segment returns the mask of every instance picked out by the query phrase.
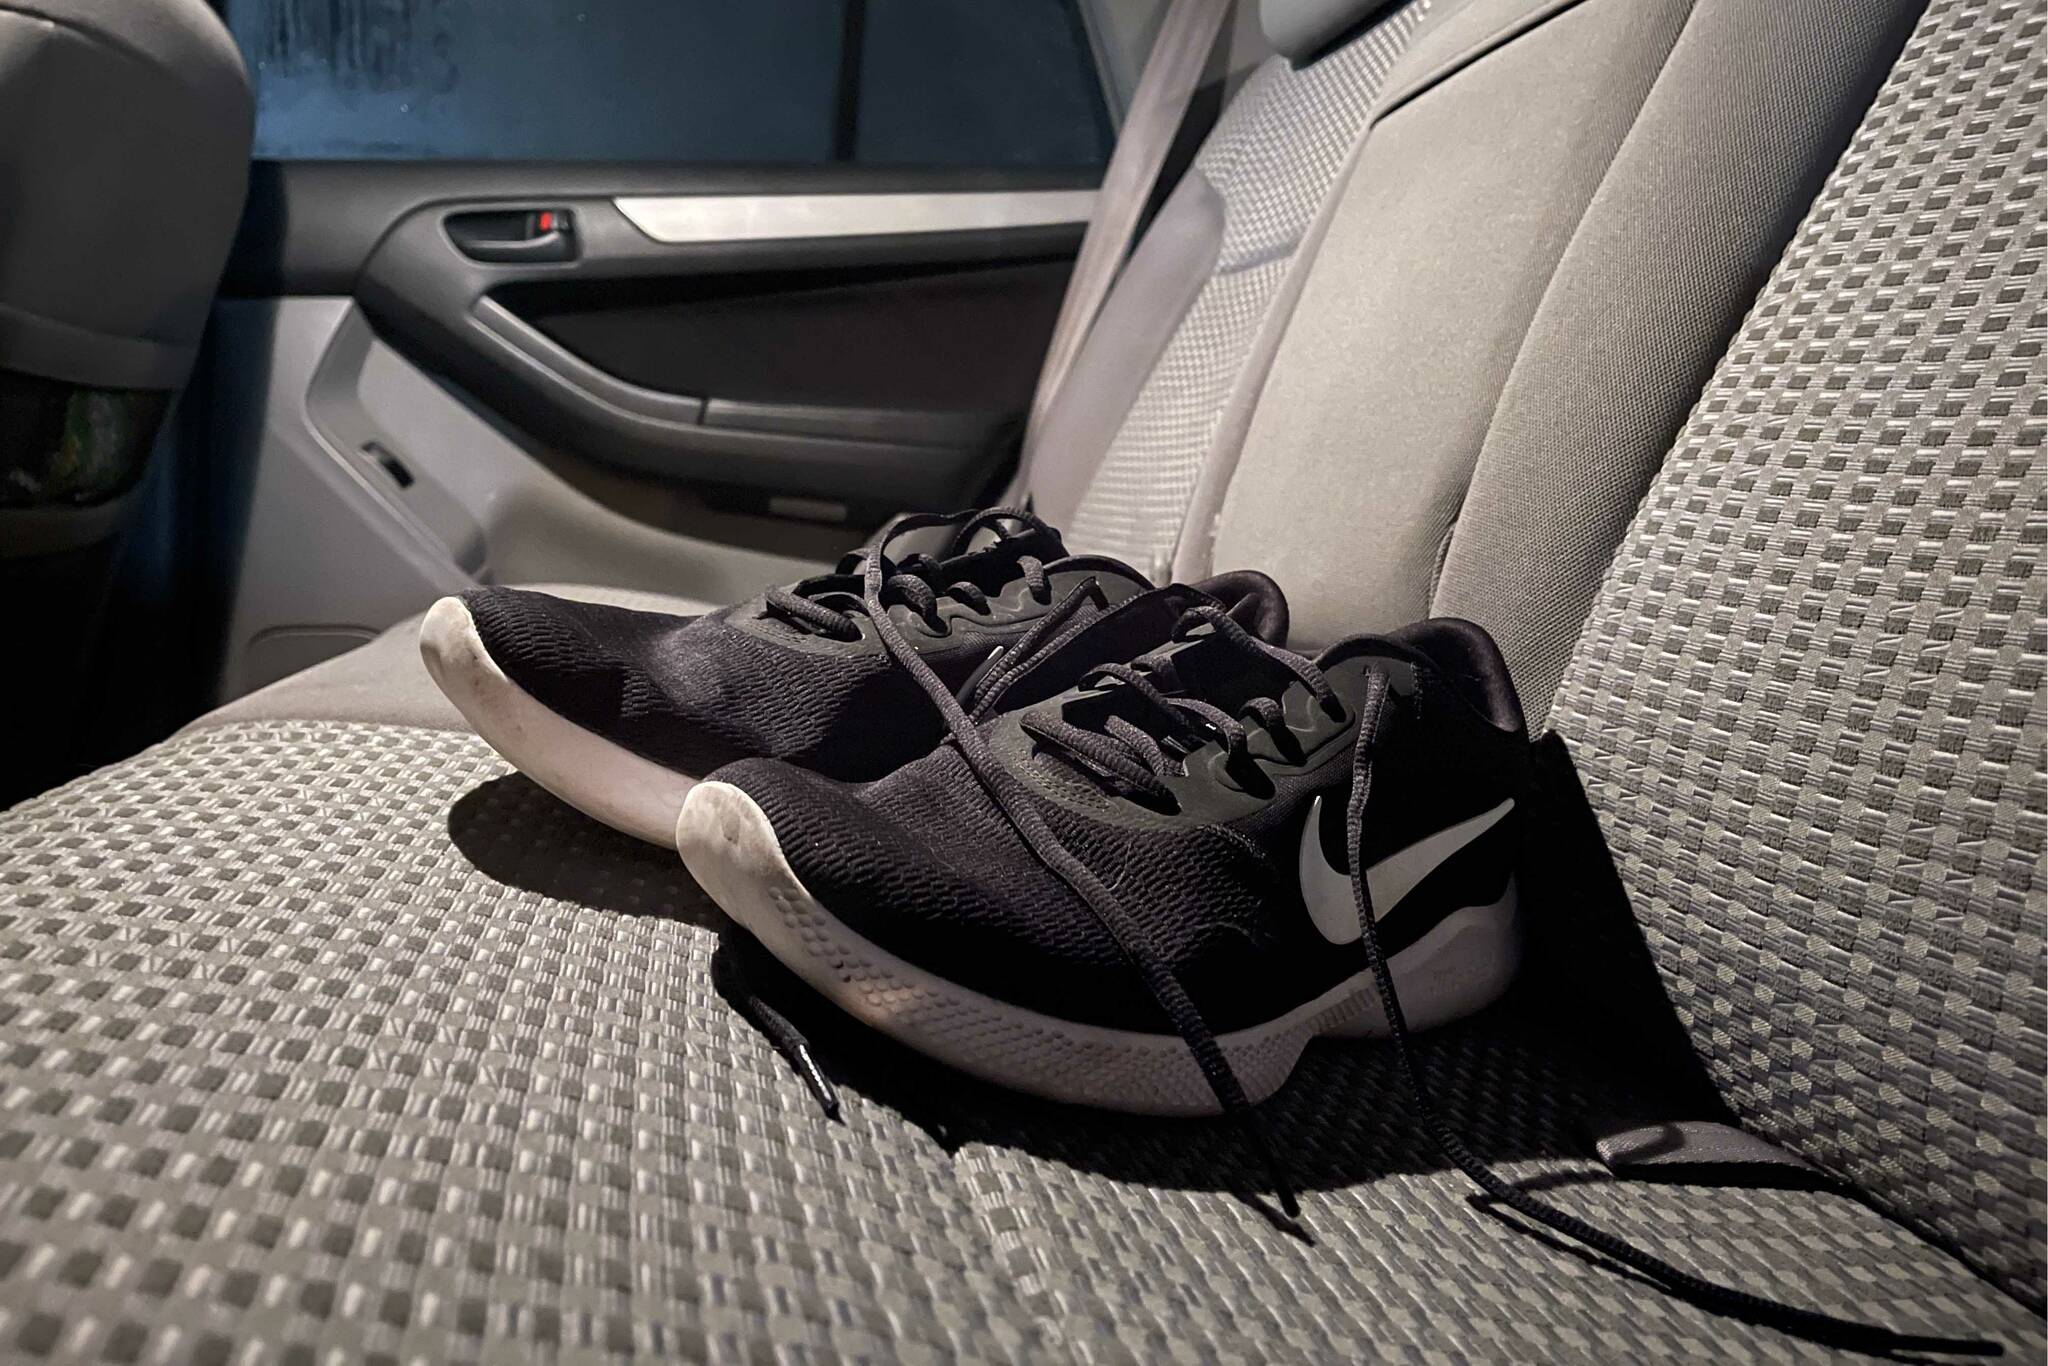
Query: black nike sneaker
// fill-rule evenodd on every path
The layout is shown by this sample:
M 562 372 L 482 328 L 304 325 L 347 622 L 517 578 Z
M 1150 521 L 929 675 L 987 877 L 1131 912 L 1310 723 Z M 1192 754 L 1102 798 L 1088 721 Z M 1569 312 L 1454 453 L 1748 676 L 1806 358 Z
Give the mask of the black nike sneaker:
M 1514 867 L 1530 748 L 1509 674 L 1489 636 L 1468 622 L 1441 619 L 1336 645 L 1314 661 L 1260 641 L 1213 607 L 1196 608 L 1169 645 L 1132 663 L 1098 667 L 1078 689 L 993 719 L 976 732 L 994 767 L 985 786 L 964 743 L 951 743 L 879 781 L 858 786 L 772 760 L 746 760 L 719 770 L 690 794 L 677 827 L 680 854 L 699 883 L 770 951 L 846 1011 L 925 1053 L 996 1083 L 1061 1101 L 1158 1114 L 1212 1113 L 1228 1103 L 1181 1026 L 1197 1016 L 1248 1101 L 1279 1088 L 1312 1037 L 1384 1035 L 1389 1025 L 1371 976 L 1350 869 L 1362 864 L 1369 903 L 1410 1027 L 1427 1028 L 1474 1012 L 1499 997 L 1514 975 L 1520 951 Z M 1088 886 L 1115 890 L 1116 915 L 1092 906 Z
M 946 517 L 898 518 L 872 553 L 858 552 L 830 573 L 699 618 L 644 612 L 498 586 L 437 601 L 421 625 L 421 649 L 432 678 L 483 738 L 532 779 L 587 815 L 651 842 L 672 845 L 677 815 L 697 776 L 744 757 L 771 757 L 845 781 L 876 778 L 926 753 L 944 735 L 944 722 L 878 639 L 871 613 L 884 612 L 912 652 L 967 706 L 989 711 L 999 699 L 1050 696 L 1115 651 L 1164 641 L 1179 610 L 1202 603 L 1228 610 L 1264 637 L 1285 638 L 1285 599 L 1263 574 L 1228 574 L 1196 586 L 1160 588 L 1113 558 L 1068 555 L 1057 532 L 1026 512 L 995 509 Z M 936 526 L 953 531 L 943 556 L 887 557 L 896 536 Z M 1117 629 L 1090 629 L 1111 614 Z

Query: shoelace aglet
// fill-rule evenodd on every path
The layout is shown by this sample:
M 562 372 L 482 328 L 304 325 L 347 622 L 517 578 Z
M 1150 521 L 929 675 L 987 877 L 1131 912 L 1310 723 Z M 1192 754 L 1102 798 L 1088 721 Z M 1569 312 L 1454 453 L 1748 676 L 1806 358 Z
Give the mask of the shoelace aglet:
M 734 950 L 713 955 L 713 977 L 723 985 L 736 1008 L 762 1033 L 798 1074 L 829 1120 L 838 1121 L 842 1119 L 842 1106 L 835 1089 L 820 1067 L 801 1030 L 754 991 L 740 965 L 740 950 Z
M 842 1117 L 842 1107 L 836 1091 L 817 1063 L 807 1043 L 799 1039 L 791 1047 L 791 1062 L 810 1090 L 828 1119 L 838 1122 Z

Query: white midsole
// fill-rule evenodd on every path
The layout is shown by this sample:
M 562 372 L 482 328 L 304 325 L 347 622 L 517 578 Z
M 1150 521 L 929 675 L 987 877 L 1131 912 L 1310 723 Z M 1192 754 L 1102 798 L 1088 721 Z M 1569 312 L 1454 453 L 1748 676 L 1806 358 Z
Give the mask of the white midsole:
M 683 861 L 704 890 L 784 964 L 850 1014 L 919 1051 L 994 1083 L 1054 1100 L 1128 1112 L 1175 1115 L 1213 1114 L 1221 1107 L 1179 1036 L 1107 1028 L 1045 1015 L 959 986 L 892 955 L 851 930 L 811 896 L 788 863 L 765 814 L 744 791 L 726 783 L 705 782 L 688 796 L 674 836 Z M 1390 962 L 1410 1029 L 1426 1029 L 1475 1012 L 1504 993 L 1519 963 L 1521 935 L 1513 882 L 1499 901 L 1454 912 Z M 1361 973 L 1275 1020 L 1217 1038 L 1250 1100 L 1263 1099 L 1283 1085 L 1307 1043 L 1316 1036 L 1380 1037 L 1387 1029 L 1371 973 Z
M 433 605 L 420 626 L 420 649 L 430 676 L 481 737 L 529 778 L 578 810 L 618 830 L 663 847 L 672 845 L 678 814 L 696 778 L 666 768 L 564 718 L 531 696 L 506 676 L 482 643 L 469 610 L 459 598 L 445 596 Z

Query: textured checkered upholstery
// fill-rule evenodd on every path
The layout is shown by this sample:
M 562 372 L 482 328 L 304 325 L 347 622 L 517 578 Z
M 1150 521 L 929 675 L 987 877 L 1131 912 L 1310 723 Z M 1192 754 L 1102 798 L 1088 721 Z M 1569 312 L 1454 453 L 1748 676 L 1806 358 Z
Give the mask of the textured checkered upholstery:
M 1706 1316 L 1477 1213 L 1420 1137 L 1384 1048 L 1319 1046 L 1270 1114 L 1306 1195 L 1310 1246 L 1277 1232 L 1237 1194 L 1244 1152 L 1229 1125 L 1101 1117 L 1001 1095 L 879 1044 L 820 1005 L 798 1015 L 841 1083 L 849 1117 L 836 1126 L 713 985 L 717 917 L 671 856 L 593 825 L 514 775 L 473 736 L 408 727 L 275 722 L 209 728 L 16 810 L 0 841 L 0 1358 L 158 1361 L 499 1360 L 545 1350 L 578 1359 L 1215 1360 L 1813 1358 L 1797 1343 Z M 1993 1330 L 2021 1360 L 2044 1349 L 2034 1316 L 1904 1229 L 1838 1194 L 1616 1186 L 1586 1159 L 1575 1121 L 1618 1087 L 1522 1020 L 1498 1015 L 1432 1043 L 1433 1074 L 1458 1127 L 1516 1178 L 1548 1180 L 1563 1204 L 1713 1273 L 1835 1309 L 1943 1331 Z
M 2044 408 L 2043 10 L 2034 4 L 1936 0 L 1689 421 L 1617 559 L 1561 693 L 1558 714 L 1632 898 L 1696 1045 L 1731 1102 L 1754 1127 L 1852 1179 L 1913 1225 L 1955 1247 L 2013 1293 L 2041 1306 L 2048 1166 L 2043 1087 L 2048 1058 L 2041 868 L 2048 804 L 2044 791 Z
M 1137 395 L 1066 531 L 1075 549 L 1114 555 L 1157 575 L 1169 562 L 1204 460 L 1209 456 L 1227 398 L 1295 254 L 1363 127 L 1386 76 L 1430 6 L 1426 0 L 1398 8 L 1367 33 L 1306 68 L 1276 57 L 1257 69 L 1216 126 L 1187 174 L 1207 179 L 1223 201 L 1223 235 L 1217 263 Z

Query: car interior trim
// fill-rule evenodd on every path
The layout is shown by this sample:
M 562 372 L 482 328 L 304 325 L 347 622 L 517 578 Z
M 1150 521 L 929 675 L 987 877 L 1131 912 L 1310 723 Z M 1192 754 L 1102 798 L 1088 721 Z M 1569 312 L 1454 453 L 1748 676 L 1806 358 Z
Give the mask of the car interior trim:
M 1081 224 L 1090 219 L 1098 193 L 1093 190 L 1050 190 L 1046 191 L 989 192 L 621 197 L 614 201 L 620 213 L 653 240 L 665 243 L 704 243 L 932 233 Z

